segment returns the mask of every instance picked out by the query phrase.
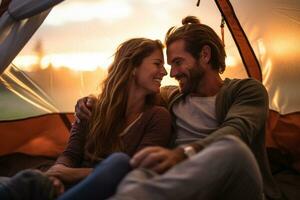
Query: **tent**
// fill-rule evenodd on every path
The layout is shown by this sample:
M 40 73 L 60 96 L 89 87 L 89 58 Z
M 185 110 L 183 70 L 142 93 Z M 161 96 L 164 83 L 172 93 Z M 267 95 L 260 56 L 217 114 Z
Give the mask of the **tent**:
M 10 65 L 12 61 L 42 23 L 49 13 L 52 7 L 63 0 L 46 1 L 28 0 L 30 1 L 16 0 L 11 1 L 6 0 L 1 3 L 0 36 L 0 64 L 2 97 L 1 101 L 1 115 L 0 132 L 3 139 L 1 144 L 0 155 L 4 155 L 15 152 L 19 152 L 31 154 L 35 154 L 36 146 L 40 146 L 36 154 L 48 156 L 55 156 L 62 150 L 68 135 L 67 133 L 70 125 L 67 115 L 58 113 L 56 108 L 51 103 L 47 95 L 42 91 L 23 72 L 12 66 L 3 74 L 4 69 Z M 19 110 L 18 103 L 21 107 L 25 107 L 40 116 L 31 118 L 23 119 L 19 119 L 9 120 L 9 117 L 5 116 L 5 108 Z M 20 100 L 9 105 L 10 99 L 15 99 L 14 96 L 18 96 Z M 55 131 L 58 135 L 56 136 L 50 135 Z M 57 114 L 44 115 L 47 113 L 55 113 Z M 25 100 L 32 99 L 29 101 Z
M 279 174 L 287 169 L 300 173 L 300 94 L 297 89 L 299 84 L 300 62 L 299 54 L 300 50 L 300 2 L 296 0 L 280 1 L 274 0 L 260 1 L 256 0 L 250 1 L 243 0 L 239 1 L 219 0 L 202 0 L 198 9 L 199 15 L 208 7 L 215 6 L 215 12 L 200 19 L 205 23 L 209 24 L 211 18 L 216 17 L 221 22 L 222 17 L 225 21 L 225 47 L 228 54 L 237 57 L 237 64 L 245 69 L 242 75 L 252 77 L 263 82 L 269 93 L 270 106 L 270 112 L 267 130 L 267 145 L 272 163 L 274 173 Z M 54 158 L 63 150 L 68 138 L 68 133 L 73 117 L 71 108 L 65 109 L 66 103 L 61 104 L 50 94 L 51 88 L 36 83 L 31 74 L 24 71 L 13 65 L 12 61 L 26 43 L 40 26 L 48 15 L 52 7 L 63 1 L 61 0 L 2 0 L 0 6 L 0 75 L 0 90 L 1 94 L 0 101 L 0 130 L 1 138 L 0 156 L 5 160 L 9 156 L 18 154 Z M 228 67 L 227 71 L 233 72 L 239 69 Z M 191 4 L 196 9 L 196 1 L 184 3 Z M 170 2 L 161 0 L 162 6 Z M 45 74 L 38 75 L 44 79 Z M 51 70 L 44 73 L 51 74 Z

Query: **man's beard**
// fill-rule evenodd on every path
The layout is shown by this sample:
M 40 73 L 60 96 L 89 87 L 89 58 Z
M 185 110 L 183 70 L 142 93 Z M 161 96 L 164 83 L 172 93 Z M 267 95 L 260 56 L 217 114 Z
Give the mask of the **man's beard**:
M 197 63 L 190 69 L 189 68 L 189 73 L 190 77 L 187 77 L 186 75 L 187 81 L 185 88 L 182 92 L 186 95 L 192 93 L 196 93 L 198 88 L 198 86 L 204 74 L 204 71 L 201 65 Z

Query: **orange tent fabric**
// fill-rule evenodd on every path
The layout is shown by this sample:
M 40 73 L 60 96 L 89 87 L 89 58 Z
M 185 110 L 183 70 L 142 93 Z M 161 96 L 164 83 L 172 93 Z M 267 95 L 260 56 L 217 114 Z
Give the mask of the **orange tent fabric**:
M 13 153 L 22 153 L 30 155 L 39 155 L 51 157 L 56 157 L 62 152 L 65 147 L 69 137 L 69 131 L 63 122 L 59 114 L 48 114 L 40 116 L 29 118 L 21 120 L 9 121 L 4 121 L 0 122 L 1 137 L 2 143 L 0 150 L 0 156 L 1 156 Z M 69 121 L 74 121 L 74 116 L 71 114 L 67 114 Z
M 300 172 L 300 131 L 299 133 L 300 127 L 300 112 L 293 113 L 284 115 L 280 115 L 278 112 L 270 110 L 269 115 L 269 119 L 267 127 L 266 138 L 266 143 L 267 147 L 272 148 L 279 149 L 282 153 L 291 158 L 291 166 L 296 170 Z

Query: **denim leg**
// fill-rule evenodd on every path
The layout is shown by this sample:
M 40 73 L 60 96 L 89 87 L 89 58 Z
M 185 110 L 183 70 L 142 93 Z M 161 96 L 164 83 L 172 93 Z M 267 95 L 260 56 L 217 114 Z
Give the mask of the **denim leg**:
M 11 199 L 34 200 L 38 200 L 42 199 L 47 200 L 54 200 L 54 189 L 50 180 L 40 172 L 36 170 L 25 170 L 18 173 L 14 176 L 10 178 L 3 179 L 2 177 L 0 180 L 1 181 L 0 188 L 0 199 L 7 199 L 7 200 Z
M 10 180 L 10 178 L 8 177 L 0 177 L 0 199 L 3 200 L 11 200 L 12 198 L 10 194 L 8 189 L 7 189 L 6 185 Z
M 121 183 L 115 195 L 111 200 L 145 200 L 149 199 L 162 200 L 170 199 L 183 200 L 195 199 L 208 200 L 216 199 L 245 200 L 259 200 L 263 199 L 263 191 L 262 180 L 257 163 L 253 155 L 247 146 L 237 138 L 233 136 L 227 136 L 212 144 L 193 157 L 177 165 L 162 175 L 158 175 L 148 170 L 142 169 L 138 169 L 131 172 Z
M 130 159 L 129 156 L 123 153 L 114 153 L 102 162 L 96 166 L 94 170 L 89 176 L 73 187 L 67 191 L 61 196 L 60 195 L 59 200 L 65 200 L 70 199 L 74 200 L 78 199 L 79 200 L 86 199 L 91 200 L 96 199 L 98 200 L 105 199 L 113 195 L 119 183 L 128 172 L 131 171 L 131 167 L 129 163 Z

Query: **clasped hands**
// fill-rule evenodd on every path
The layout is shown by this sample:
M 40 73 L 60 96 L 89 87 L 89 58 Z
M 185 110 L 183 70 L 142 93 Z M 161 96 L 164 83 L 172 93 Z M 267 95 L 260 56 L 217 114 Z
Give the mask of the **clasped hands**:
M 76 183 L 80 181 L 90 174 L 92 170 L 92 168 L 73 168 L 65 166 L 61 164 L 56 164 L 53 166 L 45 173 L 49 178 L 51 180 L 55 190 L 58 195 L 62 194 L 64 191 L 64 184 L 72 184 Z

